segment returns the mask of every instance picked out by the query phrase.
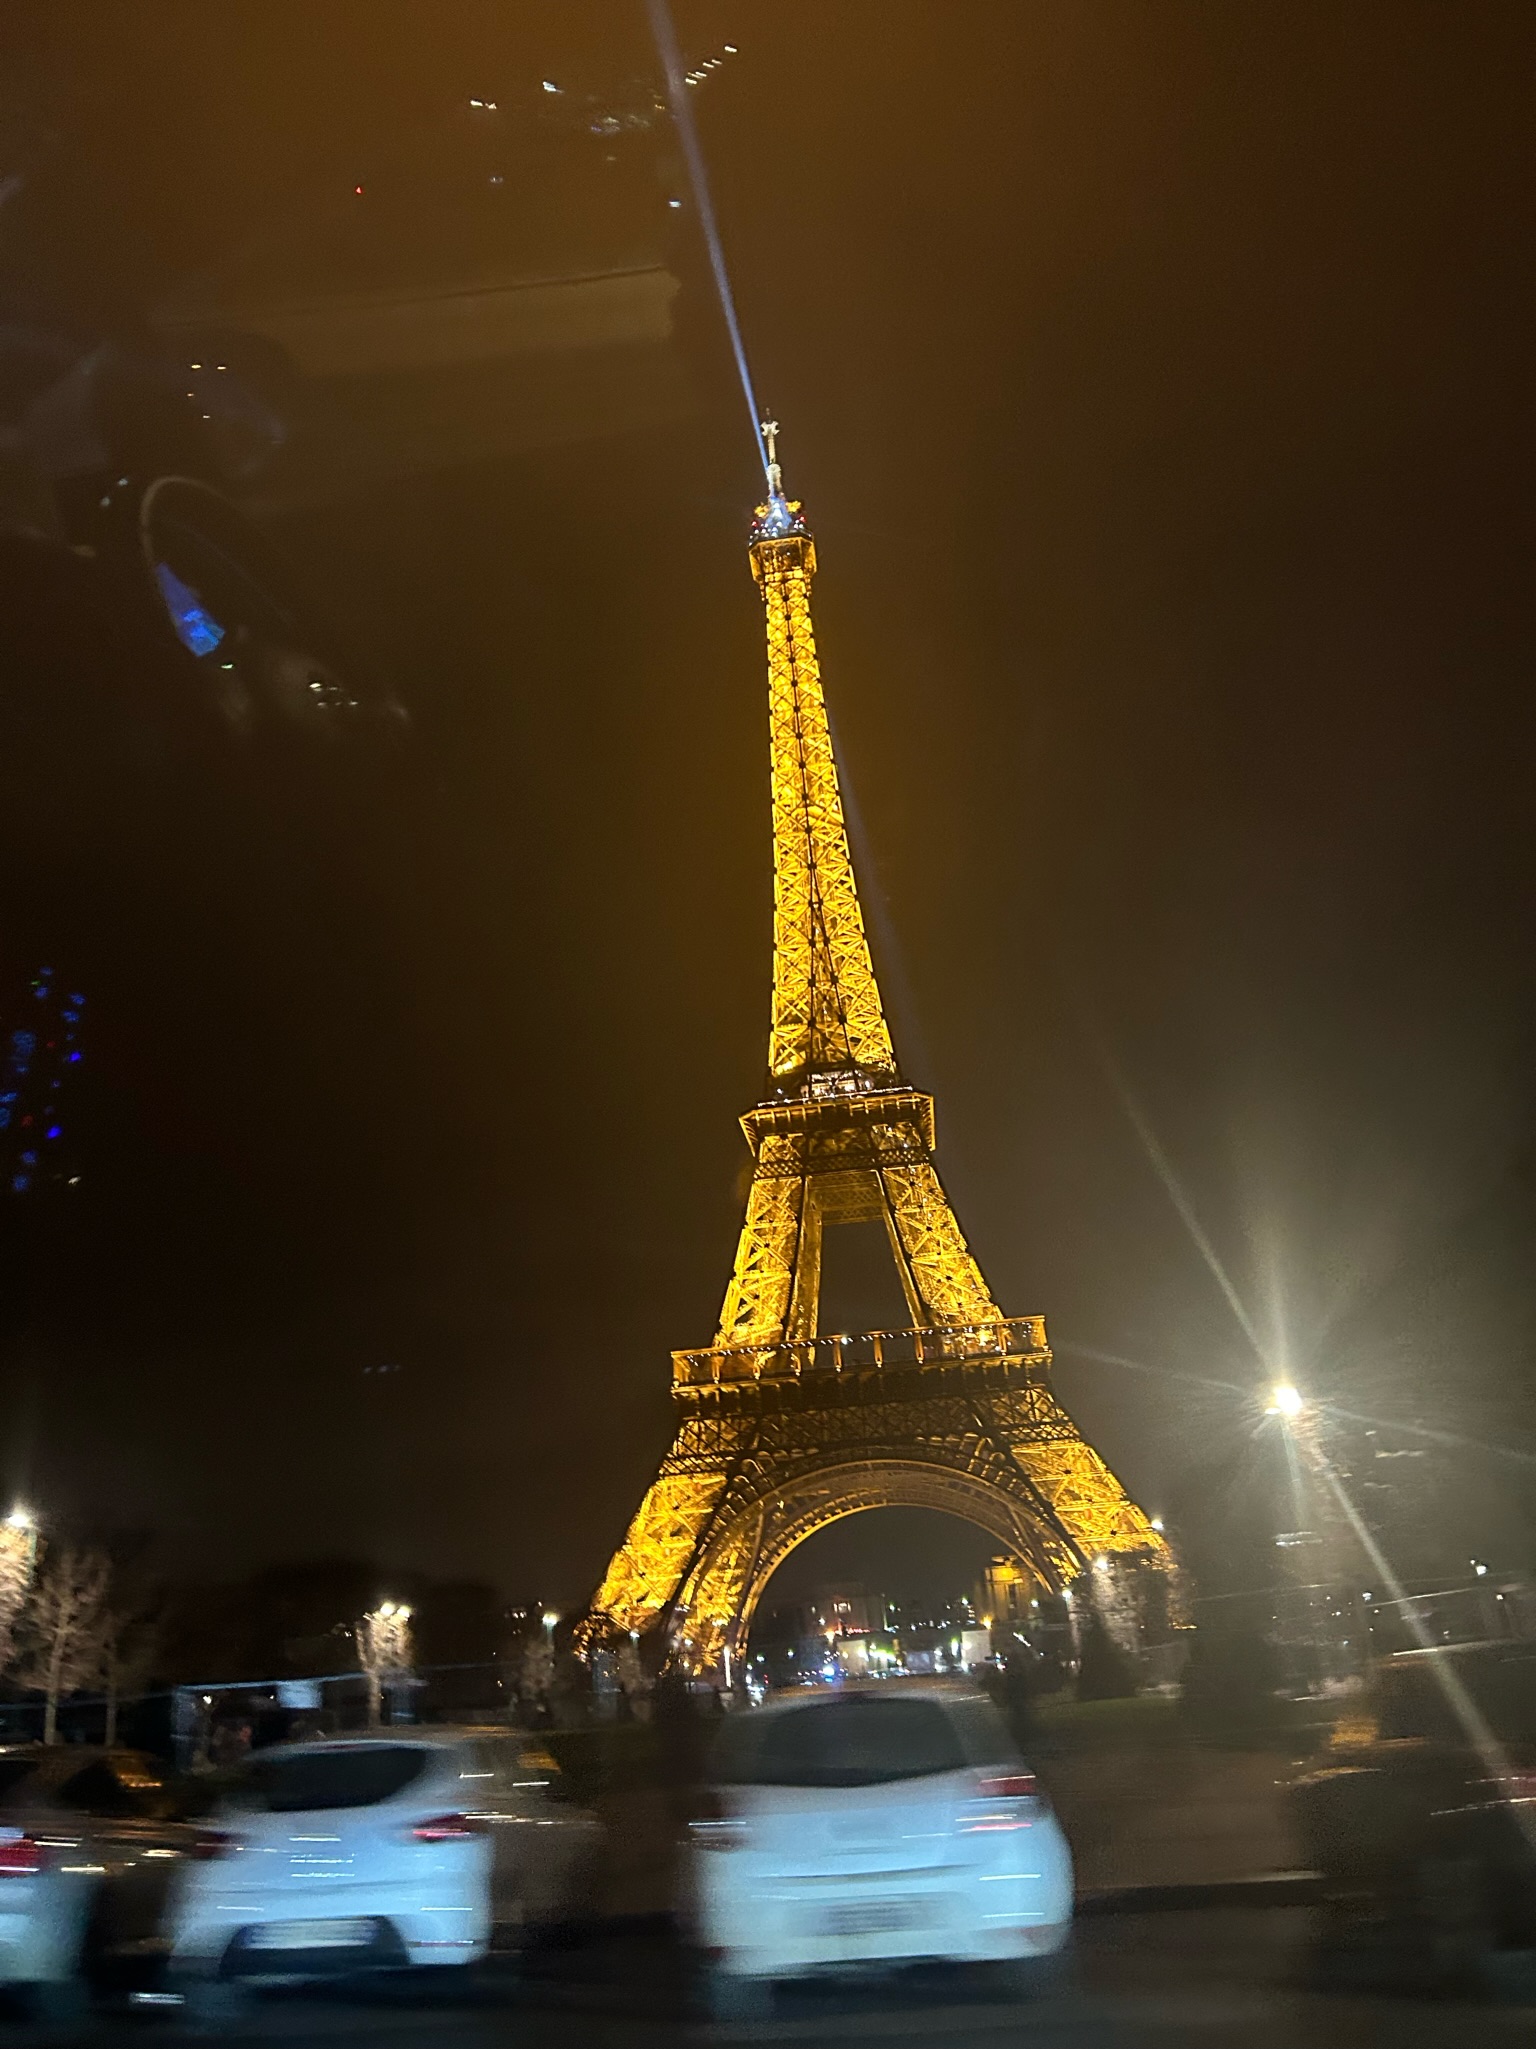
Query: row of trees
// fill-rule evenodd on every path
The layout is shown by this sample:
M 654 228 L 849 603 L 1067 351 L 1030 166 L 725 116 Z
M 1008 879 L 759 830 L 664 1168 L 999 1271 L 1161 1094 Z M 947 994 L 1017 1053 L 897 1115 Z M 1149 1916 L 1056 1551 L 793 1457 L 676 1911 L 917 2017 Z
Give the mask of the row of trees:
M 144 1682 L 154 1655 L 156 1634 L 152 1622 L 130 1602 L 114 1599 L 114 1563 L 106 1550 L 70 1543 L 41 1547 L 36 1527 L 23 1518 L 14 1518 L 0 1529 L 0 1674 L 14 1687 L 44 1696 L 43 1741 L 57 1741 L 59 1703 L 72 1694 L 99 1690 L 105 1698 L 106 1742 L 115 1742 L 118 1702 Z

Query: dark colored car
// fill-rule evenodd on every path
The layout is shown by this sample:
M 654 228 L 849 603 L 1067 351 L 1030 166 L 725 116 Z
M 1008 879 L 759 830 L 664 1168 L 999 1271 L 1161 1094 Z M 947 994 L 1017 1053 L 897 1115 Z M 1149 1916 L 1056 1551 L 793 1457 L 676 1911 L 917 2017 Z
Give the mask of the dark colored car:
M 92 1991 L 154 1984 L 168 1949 L 167 1912 L 171 1889 L 196 1833 L 184 1816 L 188 1803 L 159 1760 L 129 1749 L 60 1745 L 0 1749 L 0 1985 L 29 1991 L 46 2005 L 81 2001 Z
M 1440 1990 L 1495 1990 L 1536 1980 L 1536 1643 L 1498 1642 L 1399 1653 L 1377 1668 L 1363 1709 L 1339 1724 L 1329 1761 L 1297 1781 L 1291 1789 L 1300 1836 L 1323 1884 L 1317 1926 L 1317 1966 L 1323 1977 Z

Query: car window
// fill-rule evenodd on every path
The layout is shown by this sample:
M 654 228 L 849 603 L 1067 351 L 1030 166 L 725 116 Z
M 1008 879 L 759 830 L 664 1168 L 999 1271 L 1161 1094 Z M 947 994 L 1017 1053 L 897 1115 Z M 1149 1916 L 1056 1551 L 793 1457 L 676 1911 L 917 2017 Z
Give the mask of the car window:
M 1377 1678 L 1376 1701 L 1381 1735 L 1390 1738 L 1425 1738 L 1448 1745 L 1471 1740 L 1470 1732 L 1463 1726 L 1458 1696 L 1466 1696 L 1500 1742 L 1522 1748 L 1536 1741 L 1536 1656 L 1501 1650 L 1497 1655 L 1447 1658 L 1438 1653 L 1389 1666 Z
M 5 1803 L 36 1773 L 38 1760 L 30 1756 L 0 1756 L 0 1803 Z
M 968 1764 L 979 1766 L 1018 1762 L 1018 1747 L 1003 1718 L 989 1699 L 962 1697 L 946 1707 L 955 1724 Z
M 979 1761 L 953 1707 L 931 1699 L 852 1694 L 758 1716 L 748 1714 L 724 1727 L 716 1754 L 716 1776 L 724 1783 L 831 1788 L 869 1785 L 952 1772 Z M 987 1723 L 977 1720 L 974 1746 L 986 1748 L 980 1737 Z
M 104 1818 L 128 1818 L 157 1812 L 157 1797 L 163 1795 L 163 1783 L 131 1765 L 122 1768 L 113 1760 L 99 1758 L 63 1780 L 53 1796 L 58 1806 Z
M 415 1782 L 424 1772 L 430 1753 L 424 1746 L 381 1744 L 339 1746 L 334 1749 L 284 1755 L 270 1754 L 254 1758 L 231 1783 L 229 1803 L 240 1808 L 283 1813 L 366 1807 L 389 1799 Z
M 561 1783 L 560 1767 L 544 1745 L 532 1739 L 515 1737 L 495 1746 L 496 1779 L 499 1792 L 529 1796 L 555 1791 Z

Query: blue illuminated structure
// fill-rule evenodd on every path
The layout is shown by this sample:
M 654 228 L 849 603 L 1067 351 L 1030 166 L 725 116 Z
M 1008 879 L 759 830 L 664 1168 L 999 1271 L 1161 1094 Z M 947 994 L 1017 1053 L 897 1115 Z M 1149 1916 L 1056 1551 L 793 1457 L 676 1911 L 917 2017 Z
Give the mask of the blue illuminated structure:
M 178 637 L 194 656 L 201 658 L 215 651 L 225 637 L 225 629 L 206 608 L 197 590 L 182 581 L 165 562 L 156 562 L 155 576 L 165 608 Z
M 21 1002 L 21 1014 L 0 1040 L 0 1187 L 20 1196 L 44 1182 L 77 1183 L 64 1148 L 64 1084 L 66 1070 L 83 1059 L 78 1040 L 85 999 L 82 993 L 63 991 L 52 967 L 39 968 Z

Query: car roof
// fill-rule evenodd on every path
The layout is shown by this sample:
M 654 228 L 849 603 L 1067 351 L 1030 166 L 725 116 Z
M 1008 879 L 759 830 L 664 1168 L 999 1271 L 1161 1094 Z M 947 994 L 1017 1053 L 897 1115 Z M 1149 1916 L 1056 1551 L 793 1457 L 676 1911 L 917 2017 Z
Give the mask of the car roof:
M 265 1746 L 251 1753 L 252 1758 L 268 1759 L 276 1757 L 333 1753 L 345 1749 L 414 1747 L 431 1750 L 447 1750 L 471 1741 L 517 1741 L 525 1745 L 542 1742 L 530 1732 L 504 1724 L 450 1725 L 428 1724 L 331 1733 Z
M 754 1712 L 765 1715 L 779 1714 L 816 1704 L 824 1704 L 850 1698 L 880 1700 L 894 1697 L 928 1699 L 946 1707 L 963 1702 L 990 1702 L 990 1697 L 980 1688 L 965 1680 L 923 1675 L 911 1675 L 869 1682 L 831 1683 L 776 1693 Z

